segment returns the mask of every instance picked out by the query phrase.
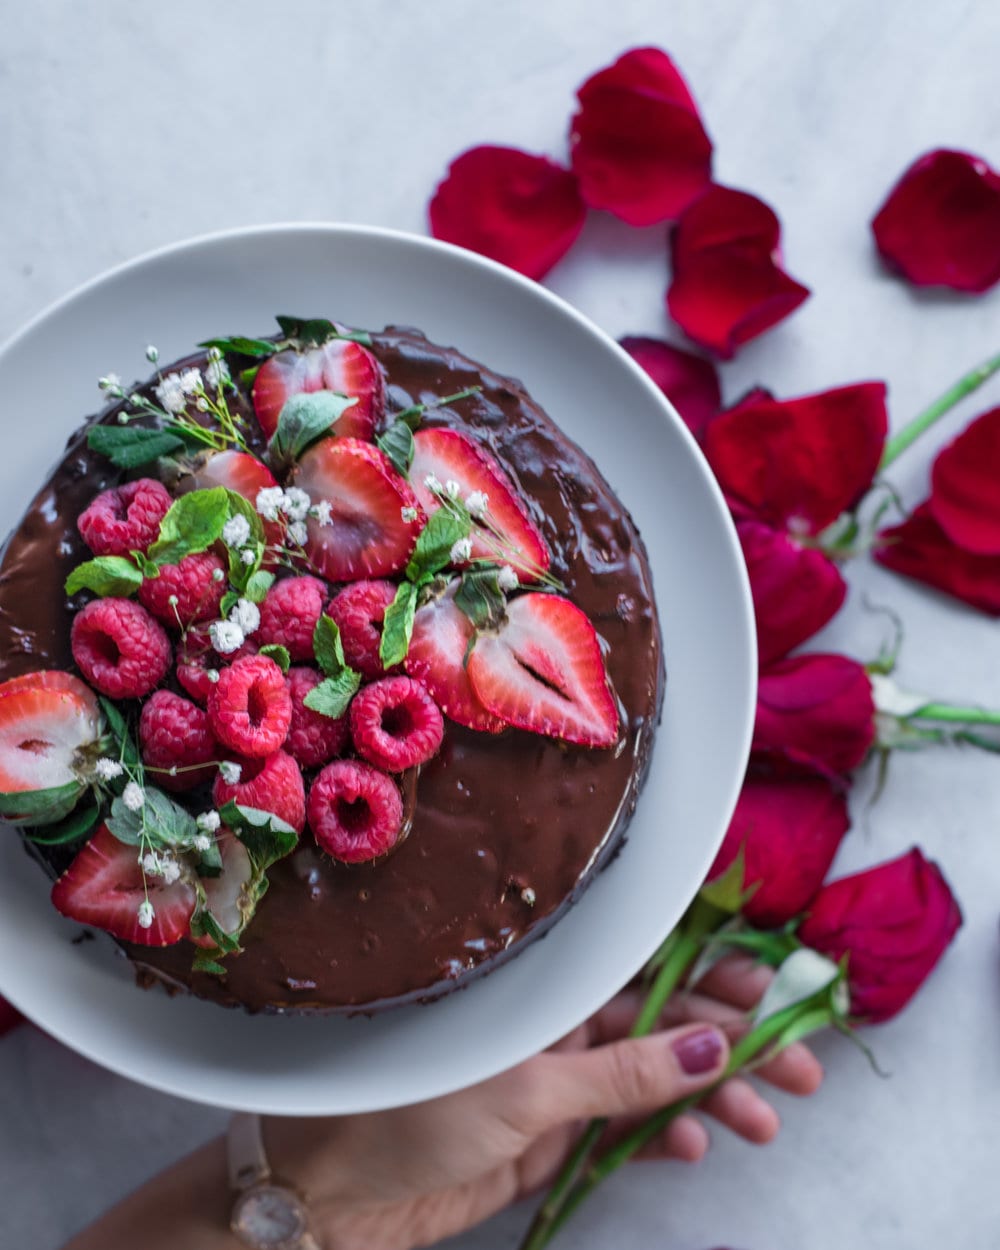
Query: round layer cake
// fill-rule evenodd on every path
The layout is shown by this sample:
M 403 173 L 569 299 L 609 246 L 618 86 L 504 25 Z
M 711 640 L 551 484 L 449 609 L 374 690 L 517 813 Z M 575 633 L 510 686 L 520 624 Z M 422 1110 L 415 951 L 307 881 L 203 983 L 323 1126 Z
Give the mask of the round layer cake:
M 487 733 L 444 718 L 443 738 L 433 757 L 395 778 L 403 804 L 403 828 L 391 852 L 363 863 L 342 863 L 319 845 L 307 825 L 293 849 L 268 867 L 268 886 L 234 951 L 207 968 L 188 939 L 160 947 L 118 940 L 143 983 L 163 983 L 224 1005 L 271 1012 L 376 1011 L 393 1005 L 434 999 L 493 969 L 547 931 L 621 846 L 649 764 L 665 673 L 651 577 L 642 543 L 630 517 L 596 467 L 531 399 L 521 384 L 409 330 L 391 327 L 365 340 L 381 375 L 374 433 L 384 436 L 397 414 L 424 404 L 420 428 L 461 430 L 502 466 L 550 557 L 545 586 L 522 576 L 509 599 L 556 592 L 584 612 L 596 632 L 618 721 L 613 743 L 594 747 L 498 723 Z M 0 568 L 0 679 L 52 669 L 78 673 L 70 643 L 72 621 L 92 595 L 65 596 L 65 578 L 91 555 L 78 532 L 78 518 L 99 493 L 141 476 L 162 478 L 174 494 L 194 484 L 172 456 L 125 471 L 87 444 L 94 425 L 115 426 L 122 411 L 137 412 L 134 398 L 93 417 L 71 438 L 66 453 L 7 542 Z M 227 403 L 254 453 L 268 454 L 253 411 L 263 403 L 258 370 L 267 342 L 255 339 L 257 355 L 226 351 L 233 382 Z M 45 846 L 45 825 L 21 830 L 27 845 L 54 878 L 71 866 L 83 840 Z M 211 784 L 171 796 L 194 814 L 213 805 Z M 159 371 L 159 380 L 210 367 L 212 358 L 200 354 Z M 313 349 L 299 344 L 273 357 L 294 373 Z M 160 684 L 185 697 L 172 668 Z M 278 578 L 325 570 L 277 567 Z M 299 468 L 277 470 L 279 482 L 298 480 Z M 319 770 L 302 769 L 307 794 Z M 140 417 L 140 426 L 156 427 L 155 417 Z M 156 380 L 135 393 L 151 396 Z

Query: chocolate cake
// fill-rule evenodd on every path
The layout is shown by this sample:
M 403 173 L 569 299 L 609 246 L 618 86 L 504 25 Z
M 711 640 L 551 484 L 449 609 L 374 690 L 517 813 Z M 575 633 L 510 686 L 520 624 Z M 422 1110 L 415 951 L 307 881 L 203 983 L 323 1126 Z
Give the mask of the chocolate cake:
M 4 548 L 0 569 L 0 680 L 52 670 L 80 674 L 74 626 L 89 604 L 128 601 L 139 614 L 152 599 L 126 591 L 95 599 L 93 582 L 63 589 L 72 571 L 92 558 L 77 522 L 99 494 L 140 478 L 164 481 L 174 499 L 215 486 L 210 456 L 189 445 L 132 468 L 117 467 L 92 430 L 172 428 L 154 412 L 167 380 L 223 369 L 226 403 L 250 454 L 267 458 L 280 484 L 305 484 L 313 504 L 301 561 L 257 560 L 264 579 L 313 578 L 334 599 L 342 582 L 337 563 L 347 549 L 323 530 L 315 466 L 330 444 L 363 442 L 363 430 L 338 424 L 306 450 L 271 438 L 287 396 L 336 390 L 322 374 L 324 344 L 360 341 L 377 364 L 370 458 L 396 455 L 389 430 L 408 441 L 400 414 L 417 430 L 417 464 L 429 430 L 459 431 L 503 470 L 541 547 L 514 570 L 476 549 L 483 531 L 472 523 L 472 550 L 458 542 L 413 594 L 420 634 L 420 611 L 455 594 L 477 570 L 489 580 L 493 614 L 470 618 L 466 663 L 489 700 L 476 729 L 437 693 L 444 731 L 431 757 L 392 774 L 402 813 L 390 848 L 361 862 L 346 862 L 288 809 L 275 827 L 301 826 L 266 868 L 266 889 L 231 949 L 219 945 L 217 924 L 161 946 L 128 940 L 106 923 L 143 981 L 185 990 L 223 1005 L 270 1012 L 376 1011 L 401 1003 L 432 1000 L 495 968 L 548 930 L 621 847 L 648 767 L 663 693 L 664 669 L 650 570 L 635 525 L 598 470 L 517 383 L 412 330 L 392 327 L 366 337 L 284 321 L 282 342 L 233 339 L 158 371 L 158 377 L 129 395 L 112 383 L 113 404 L 81 427 Z M 514 653 L 502 633 L 517 604 L 547 612 L 556 600 L 583 614 L 593 627 L 605 676 L 611 728 L 597 746 L 571 727 L 533 724 L 534 704 L 514 714 L 489 682 Z M 58 901 L 100 822 L 121 810 L 131 755 L 106 721 L 99 743 L 87 744 L 72 760 L 79 791 L 68 817 L 62 807 L 18 827 L 26 845 L 54 879 L 59 909 L 86 924 L 86 913 Z M 170 800 L 195 815 L 223 807 L 216 761 L 243 758 L 225 746 L 186 789 L 173 785 L 184 772 L 146 772 L 146 787 L 163 783 Z M 136 729 L 144 699 L 112 696 L 101 712 L 138 740 L 148 763 L 157 758 L 151 736 Z M 176 654 L 156 686 L 194 705 L 200 703 L 179 667 L 189 636 L 161 621 Z M 429 475 L 413 482 L 416 533 L 455 487 Z M 543 666 L 516 654 L 517 671 L 557 708 L 573 701 Z M 412 572 L 364 565 L 379 543 L 361 525 L 355 558 L 365 578 L 398 587 Z M 0 746 L 0 804 L 14 823 L 40 807 L 17 801 L 30 786 L 9 781 Z M 220 652 L 191 672 L 218 683 L 207 695 L 209 717 L 236 660 Z M 413 652 L 388 671 L 435 689 Z M 288 668 L 288 650 L 271 629 L 264 665 Z M 16 682 L 9 696 L 0 685 L 0 731 L 21 697 Z M 325 765 L 299 765 L 310 804 Z M 136 559 L 140 577 L 156 581 L 155 544 Z M 339 753 L 349 771 L 364 753 L 345 732 Z M 96 757 L 127 762 L 118 778 L 94 774 Z M 68 687 L 57 695 L 85 720 L 90 713 Z M 190 837 L 177 857 L 196 888 Z M 503 644 L 486 678 L 480 660 L 498 636 Z M 97 802 L 89 828 L 74 834 L 71 822 Z M 191 402 L 186 420 L 210 425 L 211 413 Z M 150 876 L 156 899 L 169 897 L 170 881 Z M 219 870 L 217 858 L 196 868 L 205 883 Z M 241 786 L 263 765 L 245 758 Z M 258 503 L 266 528 L 277 515 Z M 364 396 L 345 411 L 358 419 Z M 198 846 L 210 840 L 201 824 Z M 428 499 L 428 481 L 441 497 Z

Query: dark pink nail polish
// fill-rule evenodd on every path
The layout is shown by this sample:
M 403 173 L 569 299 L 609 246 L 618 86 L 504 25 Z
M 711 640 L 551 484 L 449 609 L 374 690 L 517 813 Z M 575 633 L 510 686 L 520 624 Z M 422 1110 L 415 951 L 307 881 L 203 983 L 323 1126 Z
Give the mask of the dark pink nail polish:
M 721 1036 L 715 1028 L 705 1027 L 685 1034 L 673 1042 L 673 1050 L 681 1068 L 689 1076 L 703 1075 L 717 1067 L 722 1056 L 723 1046 Z

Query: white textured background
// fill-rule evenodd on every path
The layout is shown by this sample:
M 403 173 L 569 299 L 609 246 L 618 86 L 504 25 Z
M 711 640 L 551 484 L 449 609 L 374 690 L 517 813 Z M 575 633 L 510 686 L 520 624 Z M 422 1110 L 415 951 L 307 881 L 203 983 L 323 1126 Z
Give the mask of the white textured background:
M 866 224 L 896 174 L 918 153 L 936 145 L 962 146 L 1000 164 L 1000 95 L 995 88 L 1000 9 L 990 0 L 954 2 L 738 0 L 492 0 L 366 0 L 362 3 L 173 0 L 157 8 L 118 0 L 35 0 L 4 6 L 0 56 L 0 338 L 76 284 L 140 252 L 201 232 L 278 220 L 347 220 L 422 231 L 426 199 L 448 160 L 467 145 L 491 140 L 561 155 L 575 85 L 631 45 L 654 42 L 671 51 L 689 80 L 716 145 L 716 179 L 760 193 L 782 216 L 788 268 L 815 291 L 803 310 L 724 369 L 728 399 L 757 381 L 786 396 L 867 377 L 887 379 L 894 421 L 902 422 L 968 366 L 1000 349 L 1000 291 L 978 300 L 914 294 L 878 271 Z M 919 844 L 942 863 L 965 908 L 967 925 L 928 988 L 902 1019 L 868 1035 L 891 1079 L 879 1080 L 845 1042 L 821 1043 L 829 1080 L 810 1105 L 781 1101 L 786 1127 L 775 1145 L 757 1151 L 716 1131 L 715 1149 L 699 1168 L 640 1166 L 610 1183 L 565 1237 L 580 1250 L 617 1246 L 704 1250 L 720 1244 L 750 1250 L 990 1250 L 999 1235 L 1000 1011 L 1000 759 L 944 751 L 894 759 L 886 795 L 870 812 L 863 805 L 870 778 L 860 778 L 855 826 L 837 864 L 844 872 Z M 219 1128 L 223 1117 L 113 1078 L 27 1027 L 0 1041 L 0 1245 L 52 1250 L 118 1195 Z M 1000 706 L 999 626 L 864 565 L 851 570 L 850 605 L 821 641 L 867 660 L 884 637 L 884 625 L 862 608 L 864 591 L 906 618 L 900 682 L 942 698 Z M 636 231 L 596 218 L 549 284 L 614 335 L 665 331 L 663 230 Z M 457 1240 L 463 1250 L 512 1248 L 528 1212 L 519 1210 Z M 927 485 L 927 451 L 911 452 L 891 475 L 910 502 Z M 931 438 L 940 441 L 1000 396 L 996 381 Z M 8 455 L 27 434 L 24 414 L 0 410 Z

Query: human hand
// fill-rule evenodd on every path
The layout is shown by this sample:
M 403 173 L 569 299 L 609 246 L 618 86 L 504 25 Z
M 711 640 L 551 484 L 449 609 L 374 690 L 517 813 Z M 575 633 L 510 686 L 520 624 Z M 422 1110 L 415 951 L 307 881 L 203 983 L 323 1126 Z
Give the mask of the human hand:
M 742 957 L 732 957 L 717 965 L 693 993 L 677 997 L 667 1006 L 661 1030 L 644 1039 L 627 1039 L 641 996 L 626 991 L 550 1050 L 472 1088 L 408 1108 L 332 1119 L 267 1119 L 264 1125 L 265 1142 L 276 1174 L 295 1183 L 309 1195 L 316 1231 L 327 1250 L 406 1250 L 429 1245 L 465 1229 L 545 1185 L 556 1174 L 586 1119 L 609 1117 L 608 1141 L 624 1134 L 645 1114 L 712 1085 L 726 1066 L 729 1036 L 739 1029 L 742 1013 L 759 999 L 771 974 Z M 736 1077 L 707 1095 L 700 1109 L 751 1142 L 767 1143 L 779 1129 L 777 1113 L 749 1082 Z M 796 1043 L 759 1069 L 758 1076 L 789 1093 L 808 1094 L 817 1088 L 823 1072 L 807 1047 Z M 640 1157 L 698 1161 L 709 1147 L 708 1132 L 699 1118 L 684 1114 Z

